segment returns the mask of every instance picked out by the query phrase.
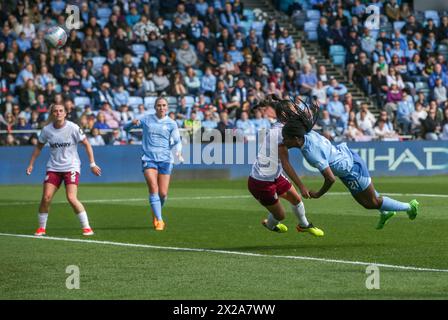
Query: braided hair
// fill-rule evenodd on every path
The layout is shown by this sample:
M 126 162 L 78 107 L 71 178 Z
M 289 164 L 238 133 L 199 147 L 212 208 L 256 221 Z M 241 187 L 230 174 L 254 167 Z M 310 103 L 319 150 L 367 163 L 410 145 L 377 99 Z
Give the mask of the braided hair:
M 282 130 L 283 136 L 304 138 L 303 137 L 305 134 L 311 131 L 315 124 L 318 119 L 319 113 L 319 105 L 317 101 L 308 99 L 308 101 L 306 101 L 299 96 L 289 101 L 288 110 L 284 112 L 286 122 Z

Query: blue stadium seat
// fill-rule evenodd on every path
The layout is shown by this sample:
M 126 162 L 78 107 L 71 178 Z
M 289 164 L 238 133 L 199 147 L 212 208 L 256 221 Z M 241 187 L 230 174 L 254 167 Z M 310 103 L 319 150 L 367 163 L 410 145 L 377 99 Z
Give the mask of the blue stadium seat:
M 93 71 L 96 72 L 100 71 L 102 66 L 106 60 L 106 57 L 101 56 L 97 56 L 92 58 L 93 64 Z
M 128 102 L 129 107 L 130 107 L 134 109 L 135 108 L 139 106 L 137 105 L 144 104 L 144 99 L 138 96 L 130 96 Z
M 315 21 L 318 22 L 321 16 L 320 11 L 318 10 L 307 10 L 307 20 L 311 21 Z
M 97 16 L 99 20 L 105 19 L 107 21 L 112 13 L 112 11 L 111 9 L 107 7 L 105 7 L 97 9 Z
M 304 26 L 304 31 L 308 32 L 311 31 L 317 31 L 318 25 L 318 23 L 314 21 L 307 21 Z
M 262 63 L 267 66 L 268 70 L 271 72 L 273 69 L 273 63 L 271 58 L 266 56 L 264 58 L 263 56 Z
M 145 108 L 149 110 L 154 109 L 155 109 L 155 102 L 157 98 L 157 96 L 148 96 L 144 98 L 144 104 Z
M 157 67 L 158 62 L 158 58 L 154 56 L 151 56 L 150 59 L 150 60 L 153 64 L 155 69 L 156 65 Z
M 426 20 L 431 19 L 433 20 L 435 25 L 438 26 L 439 26 L 440 22 L 440 18 L 438 12 L 435 10 L 426 10 L 424 13 L 425 18 Z
M 317 41 L 318 39 L 318 35 L 317 31 L 308 31 L 307 34 L 307 39 L 310 41 Z
M 131 60 L 132 58 L 132 62 L 135 67 L 139 67 L 138 66 L 141 60 L 141 57 L 132 57 Z
M 331 45 L 329 51 L 330 56 L 336 55 L 340 55 L 344 54 L 345 56 L 345 48 L 341 45 Z
M 393 24 L 394 31 L 395 30 L 401 30 L 406 23 L 405 21 L 395 21 Z
M 187 107 L 192 107 L 196 101 L 195 102 L 195 97 L 193 96 L 185 96 L 186 102 Z
M 257 36 L 261 36 L 262 34 L 263 28 L 265 24 L 265 22 L 261 21 L 254 21 L 252 24 L 252 30 L 253 28 L 256 32 Z
M 415 90 L 418 91 L 416 92 L 421 91 L 425 93 L 429 93 L 430 90 L 428 85 L 427 82 L 419 81 L 417 82 L 415 82 Z
M 172 22 L 169 20 L 164 20 L 164 24 L 170 31 L 172 28 Z
M 244 9 L 243 12 L 243 16 L 245 16 L 249 21 L 253 21 L 255 18 L 253 11 L 250 9 Z
M 336 55 L 333 55 L 331 56 L 333 64 L 336 65 L 340 65 L 344 66 L 345 64 L 345 59 L 346 57 L 344 53 L 344 55 L 340 54 Z
M 87 105 L 92 106 L 91 101 L 89 97 L 84 97 L 78 96 L 74 98 L 74 103 L 76 108 L 77 107 L 83 108 Z
M 146 52 L 146 46 L 142 44 L 133 44 L 132 47 L 133 52 L 138 56 L 141 57 L 143 56 L 144 52 Z

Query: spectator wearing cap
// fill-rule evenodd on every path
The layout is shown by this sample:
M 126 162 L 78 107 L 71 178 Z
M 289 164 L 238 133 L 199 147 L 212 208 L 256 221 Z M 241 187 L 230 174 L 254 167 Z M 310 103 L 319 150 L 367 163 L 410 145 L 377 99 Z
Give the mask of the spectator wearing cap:
M 15 130 L 32 130 L 31 126 L 27 121 L 25 114 L 23 112 L 19 114 L 17 124 L 12 128 Z M 29 144 L 29 141 L 31 137 L 31 132 L 26 132 L 28 133 L 17 133 L 16 132 L 15 137 L 19 143 L 19 144 L 24 145 Z
M 348 32 L 348 36 L 345 43 L 348 50 L 350 50 L 350 47 L 354 45 L 355 45 L 359 48 L 361 44 L 360 43 L 360 39 L 355 29 L 351 28 L 349 28 Z

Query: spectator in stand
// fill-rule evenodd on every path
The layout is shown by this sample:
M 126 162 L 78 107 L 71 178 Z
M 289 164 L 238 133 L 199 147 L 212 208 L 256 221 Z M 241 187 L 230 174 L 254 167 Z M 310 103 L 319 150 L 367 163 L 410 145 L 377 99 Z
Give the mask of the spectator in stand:
M 187 70 L 185 78 L 184 77 L 185 81 L 186 88 L 189 94 L 196 96 L 199 92 L 201 84 L 199 77 L 196 76 L 195 70 L 191 67 L 190 66 Z
M 442 78 L 436 78 L 435 85 L 435 87 L 433 91 L 434 100 L 435 100 L 440 108 L 443 108 L 447 100 L 447 86 L 445 86 L 444 87 Z
M 105 144 L 103 137 L 100 134 L 99 128 L 95 127 L 94 127 L 91 132 L 91 136 L 88 138 L 89 142 L 92 146 L 104 146 Z
M 437 119 L 437 110 L 435 109 L 430 109 L 427 116 L 423 121 L 422 119 L 422 131 L 424 139 L 429 140 L 439 140 L 439 135 L 441 132 L 441 121 Z
M 316 87 L 312 89 L 311 95 L 315 100 L 316 98 L 321 108 L 325 108 L 327 104 L 328 100 L 327 95 L 327 88 L 320 79 L 317 83 Z
M 422 120 L 426 119 L 427 115 L 427 113 L 423 106 L 421 102 L 416 102 L 415 105 L 415 109 L 411 114 L 412 125 L 411 126 L 411 130 L 414 135 L 420 135 L 420 134 L 422 130 Z
M 155 90 L 157 93 L 157 95 L 161 95 L 164 92 L 169 89 L 170 84 L 169 80 L 165 73 L 163 68 L 161 67 L 157 67 L 156 74 L 155 73 L 152 79 L 152 82 L 153 80 L 155 86 Z
M 215 75 L 214 75 L 212 70 L 209 66 L 205 69 L 205 73 L 202 79 L 201 84 L 201 92 L 210 97 L 212 97 L 216 89 L 216 83 L 217 83 Z
M 367 56 L 363 51 L 359 56 L 359 60 L 355 67 L 354 73 L 355 75 L 355 79 L 360 83 L 362 88 L 366 95 L 370 96 L 372 89 L 371 90 L 372 72 L 372 67 L 370 63 L 367 58 Z
M 377 125 L 374 129 L 376 139 L 380 140 L 391 141 L 396 141 L 398 140 L 398 136 L 394 130 L 389 128 L 384 120 L 380 119 L 377 124 Z
M 343 100 L 345 95 L 348 91 L 347 87 L 343 84 L 338 82 L 336 78 L 332 77 L 330 79 L 330 83 L 327 90 L 327 95 L 329 96 L 333 96 L 334 93 L 338 94 L 340 99 Z
M 198 59 L 196 54 L 193 48 L 192 48 L 187 40 L 183 40 L 182 43 L 181 47 L 178 51 L 177 50 L 176 59 L 178 63 L 178 67 L 180 70 L 184 70 L 188 68 L 188 67 L 192 67 L 197 63 Z
M 254 118 L 250 120 L 253 124 L 256 132 L 257 132 L 262 129 L 267 130 L 271 127 L 271 125 L 268 119 L 263 117 L 263 116 L 260 110 L 256 109 L 255 108 L 254 114 Z
M 303 71 L 299 76 L 300 94 L 305 95 L 309 95 L 311 94 L 312 90 L 317 84 L 317 79 L 316 75 L 312 70 L 311 64 L 304 64 Z
M 334 42 L 332 38 L 332 32 L 329 27 L 327 23 L 327 21 L 328 21 L 326 17 L 321 17 L 319 23 L 317 30 L 318 38 L 318 42 L 323 51 L 324 55 L 328 57 L 329 47 L 334 44 Z
M 341 133 L 346 129 L 348 122 L 348 112 L 340 100 L 340 97 L 335 91 L 332 95 L 332 100 L 329 101 L 327 106 L 327 110 L 329 113 L 332 121 L 335 125 L 338 131 Z
M 255 140 L 255 136 L 256 132 L 254 124 L 250 121 L 249 120 L 248 112 L 244 111 L 241 113 L 241 117 L 240 119 L 236 121 L 236 127 L 244 137 L 245 141 L 251 141 Z
M 448 108 L 445 108 L 444 111 L 444 118 L 441 125 L 442 127 L 440 137 L 440 139 L 445 141 L 448 140 Z
M 397 113 L 397 122 L 400 127 L 401 127 L 402 131 L 402 133 L 406 135 L 410 133 L 411 130 L 412 120 L 411 116 L 415 109 L 414 103 L 412 97 L 407 94 L 409 93 L 405 90 L 403 90 L 402 99 L 402 101 L 398 102 Z

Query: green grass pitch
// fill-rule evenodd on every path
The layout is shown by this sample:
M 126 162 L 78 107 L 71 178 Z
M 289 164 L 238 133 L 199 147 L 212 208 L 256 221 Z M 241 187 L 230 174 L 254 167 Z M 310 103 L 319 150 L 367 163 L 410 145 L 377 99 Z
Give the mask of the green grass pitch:
M 112 244 L 46 240 L 0 235 L 0 299 L 316 299 L 448 299 L 448 272 L 420 271 L 395 268 L 380 267 L 380 289 L 367 290 L 366 285 L 366 266 L 342 262 L 355 261 L 421 268 L 448 270 L 448 176 L 407 178 L 377 178 L 373 180 L 379 192 L 410 194 L 436 194 L 441 196 L 416 196 L 421 205 L 421 214 L 412 222 L 402 213 L 391 219 L 383 230 L 374 230 L 378 217 L 377 212 L 363 209 L 347 194 L 333 194 L 347 191 L 339 181 L 328 194 L 319 200 L 304 200 L 309 220 L 325 231 L 325 237 L 319 238 L 295 232 L 296 219 L 285 202 L 288 213 L 286 223 L 290 230 L 284 234 L 269 232 L 259 224 L 267 213 L 248 193 L 245 180 L 173 181 L 164 211 L 167 228 L 165 232 L 156 232 L 152 228 L 145 183 L 129 184 L 80 185 L 79 198 L 85 203 L 91 224 L 97 234 L 87 239 L 81 235 L 78 221 L 65 201 L 63 190 L 59 191 L 52 206 L 47 228 L 48 237 L 83 239 L 176 248 L 195 248 L 246 253 L 242 255 L 209 251 L 186 251 L 161 248 L 131 246 L 125 247 Z M 37 225 L 36 214 L 42 186 L 0 186 L 0 234 L 32 235 Z M 66 268 L 70 265 L 77 265 L 80 271 L 80 290 L 66 289 Z M 284 258 L 278 256 L 296 256 L 340 260 L 337 262 Z M 304 178 L 311 188 L 317 189 L 322 183 L 321 179 Z M 408 195 L 396 195 L 397 200 L 408 201 L 415 197 Z

